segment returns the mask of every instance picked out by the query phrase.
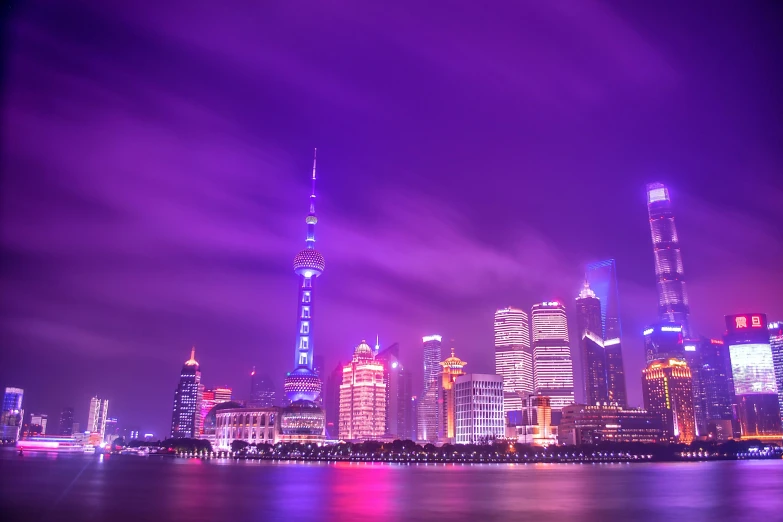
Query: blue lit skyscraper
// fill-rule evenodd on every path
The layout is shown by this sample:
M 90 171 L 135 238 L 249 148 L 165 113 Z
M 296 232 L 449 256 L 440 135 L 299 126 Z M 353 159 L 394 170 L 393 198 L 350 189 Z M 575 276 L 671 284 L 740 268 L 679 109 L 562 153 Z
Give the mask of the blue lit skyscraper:
M 603 330 L 601 334 L 604 339 L 620 339 L 622 334 L 619 313 L 619 298 L 616 267 L 614 258 L 589 264 L 586 267 L 586 278 L 589 286 L 601 303 L 601 318 Z
M 312 175 L 312 187 L 310 198 L 309 212 L 306 218 L 307 230 L 306 247 L 295 256 L 293 264 L 294 270 L 300 279 L 298 298 L 297 332 L 295 350 L 294 370 L 288 373 L 284 382 L 284 390 L 289 402 L 304 401 L 315 402 L 321 394 L 321 379 L 314 370 L 314 347 L 312 334 L 313 330 L 314 296 L 314 281 L 324 271 L 325 263 L 323 255 L 315 249 L 315 227 L 317 220 L 314 204 L 315 200 L 316 162 L 314 157 Z
M 689 309 L 688 301 L 683 272 L 683 265 L 671 202 L 667 188 L 662 183 L 651 183 L 646 186 L 648 212 L 654 255 L 655 268 L 657 284 L 659 317 L 661 321 L 681 324 L 683 333 L 686 338 L 693 335 L 688 321 Z

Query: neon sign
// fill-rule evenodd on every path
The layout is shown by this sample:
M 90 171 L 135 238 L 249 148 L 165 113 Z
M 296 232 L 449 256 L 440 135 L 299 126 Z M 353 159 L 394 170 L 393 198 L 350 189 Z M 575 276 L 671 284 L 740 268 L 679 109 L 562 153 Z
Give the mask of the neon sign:
M 421 339 L 424 343 L 432 341 L 442 342 L 442 336 L 438 335 L 432 335 L 428 336 L 425 336 Z
M 653 328 L 649 328 L 643 331 L 643 335 L 649 335 L 653 333 L 654 331 L 654 329 Z
M 765 314 L 745 314 L 741 315 L 727 316 L 726 320 L 728 329 L 733 331 L 740 330 L 763 328 L 766 326 L 766 318 Z

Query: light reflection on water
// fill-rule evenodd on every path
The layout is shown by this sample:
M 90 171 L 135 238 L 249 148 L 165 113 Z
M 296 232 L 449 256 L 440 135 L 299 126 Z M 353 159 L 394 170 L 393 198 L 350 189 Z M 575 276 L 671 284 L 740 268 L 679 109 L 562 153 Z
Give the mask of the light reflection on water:
M 190 522 L 226 520 L 345 521 L 361 520 L 370 522 L 446 520 L 457 522 L 471 520 L 609 522 L 619 521 L 650 522 L 677 520 L 713 522 L 743 520 L 769 522 L 783 519 L 783 461 L 635 464 L 437 464 L 307 463 L 183 459 L 125 456 L 100 457 L 31 454 L 20 457 L 4 450 L 0 459 L 0 496 L 5 520 L 186 520 Z

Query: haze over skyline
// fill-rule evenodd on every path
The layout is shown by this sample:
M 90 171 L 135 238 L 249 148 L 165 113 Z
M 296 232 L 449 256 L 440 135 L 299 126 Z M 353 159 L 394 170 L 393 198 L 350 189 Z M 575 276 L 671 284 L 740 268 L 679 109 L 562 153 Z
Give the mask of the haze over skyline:
M 783 319 L 783 158 L 781 6 L 772 4 L 705 4 L 604 2 L 507 4 L 489 13 L 477 5 L 440 17 L 444 5 L 293 4 L 248 4 L 242 12 L 211 4 L 174 1 L 129 9 L 119 4 L 79 1 L 62 4 L 15 1 L 6 22 L 0 167 L 0 226 L 3 256 L 0 385 L 25 388 L 26 410 L 58 415 L 61 407 L 75 406 L 75 420 L 82 423 L 92 394 L 110 399 L 110 417 L 162 433 L 170 421 L 172 396 L 180 368 L 194 344 L 206 386 L 228 384 L 246 398 L 253 364 L 281 387 L 295 340 L 296 284 L 290 263 L 303 242 L 313 147 L 318 146 L 318 246 L 329 268 L 318 282 L 316 355 L 324 355 L 328 372 L 363 339 L 401 343 L 401 358 L 421 376 L 421 335 L 437 333 L 455 341 L 456 352 L 472 373 L 493 371 L 493 313 L 499 307 L 529 308 L 536 301 L 566 302 L 570 327 L 586 262 L 617 259 L 629 403 L 641 405 L 642 327 L 657 319 L 657 300 L 644 185 L 657 180 L 668 186 L 675 210 L 695 332 L 714 337 L 722 335 L 724 314 L 762 311 L 772 320 Z M 577 391 L 581 389 L 578 354 L 572 343 Z

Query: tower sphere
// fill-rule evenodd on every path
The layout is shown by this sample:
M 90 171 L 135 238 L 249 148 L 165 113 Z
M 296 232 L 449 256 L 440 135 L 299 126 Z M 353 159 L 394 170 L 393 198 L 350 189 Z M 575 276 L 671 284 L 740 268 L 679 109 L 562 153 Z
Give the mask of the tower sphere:
M 322 273 L 325 267 L 325 261 L 323 255 L 319 252 L 313 249 L 304 249 L 297 254 L 294 259 L 293 266 L 296 273 L 305 277 L 318 276 Z

